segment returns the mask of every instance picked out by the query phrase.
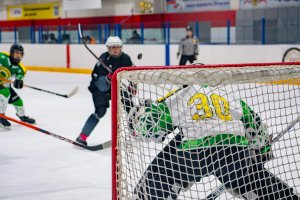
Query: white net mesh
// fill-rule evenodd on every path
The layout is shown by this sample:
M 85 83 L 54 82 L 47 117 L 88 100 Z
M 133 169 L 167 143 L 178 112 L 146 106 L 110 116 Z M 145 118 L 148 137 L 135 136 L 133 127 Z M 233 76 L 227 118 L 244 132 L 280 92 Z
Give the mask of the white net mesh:
M 147 69 L 119 72 L 117 76 L 118 81 L 117 118 L 117 156 L 116 160 L 117 172 L 117 199 L 295 199 L 300 199 L 297 194 L 300 190 L 300 145 L 300 126 L 297 121 L 300 109 L 300 65 L 273 65 L 271 66 L 255 66 L 206 68 L 194 67 L 178 69 L 173 68 L 159 69 Z M 134 92 L 134 87 L 127 86 L 136 86 L 137 93 Z M 289 126 L 289 130 L 284 130 Z

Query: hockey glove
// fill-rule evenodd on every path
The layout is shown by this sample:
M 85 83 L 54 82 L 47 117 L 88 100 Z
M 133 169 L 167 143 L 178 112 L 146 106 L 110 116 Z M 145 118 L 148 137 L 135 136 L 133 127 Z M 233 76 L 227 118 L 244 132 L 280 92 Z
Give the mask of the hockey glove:
M 258 129 L 254 129 L 250 127 L 247 129 L 246 130 L 246 134 L 249 141 L 249 143 L 253 153 L 253 160 L 254 160 L 259 163 L 264 163 L 272 159 L 273 157 L 272 147 L 269 144 L 271 140 L 272 139 L 267 130 L 266 125 L 267 124 L 261 123 Z
M 18 89 L 24 88 L 23 87 L 23 80 L 17 79 L 15 79 L 14 83 L 13 81 L 13 86 Z
M 259 124 L 259 126 L 257 122 L 256 128 L 254 128 L 250 127 L 245 130 L 246 136 L 249 141 L 250 145 L 251 148 L 255 149 L 259 149 L 264 147 L 269 143 L 270 139 L 269 135 L 267 131 L 266 124 L 262 123 Z
M 96 86 L 100 92 L 108 92 L 110 89 L 110 79 L 109 81 L 107 76 L 100 76 L 98 77 L 95 79 L 94 78 L 94 82 Z
M 138 138 L 138 134 L 137 136 L 135 129 L 134 131 L 134 123 L 137 123 L 140 115 L 141 115 L 141 111 L 140 108 L 145 107 L 150 107 L 153 101 L 150 99 L 139 99 L 139 105 L 136 105 L 131 108 L 129 112 L 127 117 L 128 121 L 129 128 L 130 130 L 130 134 L 135 137 Z
M 148 104 L 149 102 L 148 100 L 146 103 L 145 101 L 145 106 L 141 106 L 133 112 L 135 112 L 135 113 L 131 115 L 133 117 L 132 122 L 133 128 L 135 132 L 135 138 L 143 141 L 150 142 L 152 141 L 157 142 L 162 142 L 167 134 L 174 129 L 168 107 L 165 103 L 153 104 L 151 104 L 149 108 Z

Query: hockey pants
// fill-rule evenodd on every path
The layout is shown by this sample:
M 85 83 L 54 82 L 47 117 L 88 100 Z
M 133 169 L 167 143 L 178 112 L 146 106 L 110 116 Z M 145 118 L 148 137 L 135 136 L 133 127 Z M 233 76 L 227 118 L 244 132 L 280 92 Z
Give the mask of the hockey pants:
M 293 189 L 286 184 L 266 169 L 260 164 L 252 163 L 248 148 L 235 146 L 227 147 L 214 147 L 191 150 L 179 150 L 171 146 L 169 148 L 165 148 L 152 162 L 147 169 L 137 185 L 134 191 L 136 199 L 147 200 L 177 199 L 179 192 L 183 189 L 188 189 L 191 184 L 201 181 L 201 178 L 211 175 L 217 177 L 220 182 L 225 185 L 227 189 L 231 189 L 242 195 L 249 193 L 254 193 L 257 200 L 268 200 L 272 199 L 289 200 L 300 199 L 293 193 Z

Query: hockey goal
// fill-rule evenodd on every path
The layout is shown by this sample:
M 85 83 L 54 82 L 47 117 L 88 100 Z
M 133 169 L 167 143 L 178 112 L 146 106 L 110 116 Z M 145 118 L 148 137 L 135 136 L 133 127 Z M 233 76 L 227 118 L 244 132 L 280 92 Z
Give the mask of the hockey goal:
M 113 199 L 213 199 L 299 199 L 300 185 L 300 125 L 299 121 L 300 109 L 300 63 L 267 63 L 263 64 L 213 65 L 204 66 L 150 67 L 123 68 L 115 73 L 112 80 L 112 181 Z M 137 93 L 133 92 L 136 88 Z

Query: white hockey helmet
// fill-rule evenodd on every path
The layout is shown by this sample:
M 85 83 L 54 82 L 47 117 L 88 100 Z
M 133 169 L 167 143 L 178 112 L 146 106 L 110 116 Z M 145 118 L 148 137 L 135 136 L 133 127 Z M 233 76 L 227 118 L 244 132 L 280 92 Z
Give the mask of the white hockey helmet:
M 111 36 L 107 39 L 106 44 L 106 45 L 109 49 L 109 47 L 118 46 L 122 47 L 123 45 L 123 43 L 121 39 L 117 36 Z

